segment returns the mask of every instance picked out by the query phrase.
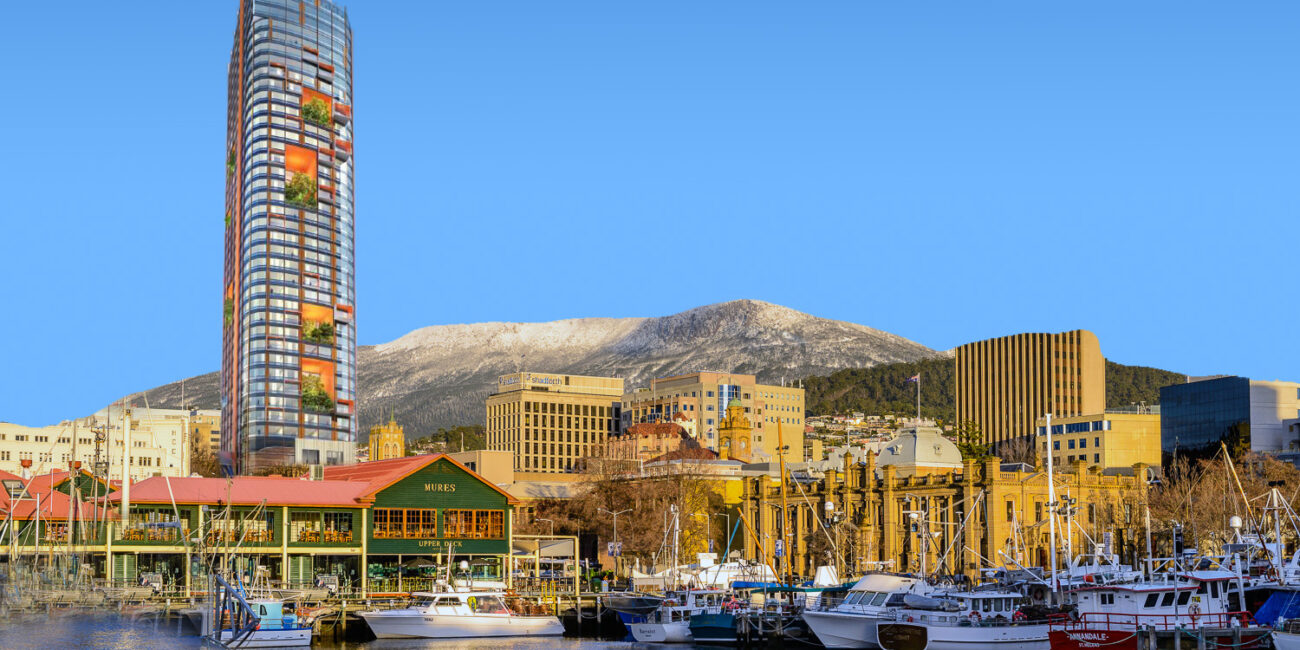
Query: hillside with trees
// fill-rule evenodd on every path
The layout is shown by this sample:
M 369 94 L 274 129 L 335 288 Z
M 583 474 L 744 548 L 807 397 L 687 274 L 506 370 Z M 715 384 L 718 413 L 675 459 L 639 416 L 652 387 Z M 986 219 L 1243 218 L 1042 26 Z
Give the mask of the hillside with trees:
M 953 358 L 938 357 L 914 362 L 884 364 L 872 367 L 841 370 L 826 376 L 812 376 L 805 379 L 807 415 L 822 415 L 850 413 L 912 415 L 916 414 L 916 386 L 906 380 L 919 373 L 921 377 L 921 411 L 923 416 L 951 423 L 955 418 L 955 362 Z M 1155 368 L 1119 364 L 1107 360 L 1106 365 L 1107 407 L 1121 407 L 1143 402 L 1149 405 L 1159 403 L 1159 387 L 1186 381 L 1185 375 Z

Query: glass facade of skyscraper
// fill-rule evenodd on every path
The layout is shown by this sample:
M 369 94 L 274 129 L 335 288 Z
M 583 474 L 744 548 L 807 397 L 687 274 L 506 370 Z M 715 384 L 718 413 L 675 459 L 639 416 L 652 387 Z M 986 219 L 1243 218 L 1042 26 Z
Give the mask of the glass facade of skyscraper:
M 241 0 L 228 75 L 228 109 L 222 359 L 222 453 L 242 474 L 273 465 L 354 462 L 357 433 L 356 413 L 352 79 L 352 34 L 345 10 L 327 0 Z
M 1231 440 L 1235 427 L 1249 426 L 1251 415 L 1250 395 L 1251 387 L 1249 378 L 1232 376 L 1165 386 L 1160 389 L 1161 425 L 1161 443 L 1163 453 L 1193 454 L 1216 449 L 1221 440 Z

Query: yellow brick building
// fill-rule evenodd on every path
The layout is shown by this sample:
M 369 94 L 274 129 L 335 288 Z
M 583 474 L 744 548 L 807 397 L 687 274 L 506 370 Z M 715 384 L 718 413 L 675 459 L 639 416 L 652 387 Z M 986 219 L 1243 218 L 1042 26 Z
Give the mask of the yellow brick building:
M 513 452 L 515 471 L 557 473 L 574 471 L 580 458 L 601 456 L 608 436 L 619 431 L 623 380 L 616 378 L 525 372 L 500 376 L 496 392 L 486 399 L 486 449 Z
M 679 413 L 694 422 L 701 446 L 719 451 L 719 427 L 729 403 L 734 399 L 742 401 L 745 416 L 753 426 L 753 448 L 775 460 L 778 450 L 776 423 L 782 423 L 787 463 L 804 461 L 805 392 L 803 388 L 758 384 L 755 375 L 709 372 L 697 372 L 653 380 L 651 387 L 638 389 L 623 396 L 625 426 L 640 422 L 669 421 Z
M 1047 475 L 1042 470 L 1018 471 L 1020 465 L 1004 467 L 995 456 L 984 461 L 964 460 L 962 470 L 901 477 L 898 465 L 877 466 L 876 454 L 870 453 L 862 460 L 846 455 L 842 467 L 814 483 L 786 487 L 786 531 L 777 527 L 783 505 L 779 485 L 770 477 L 746 478 L 741 509 L 746 521 L 744 557 L 764 558 L 782 575 L 788 570 L 797 576 L 811 576 L 818 565 L 836 565 L 845 577 L 873 569 L 918 572 L 922 567 L 947 574 L 963 573 L 973 578 L 986 565 L 981 556 L 1005 567 L 1008 556 L 1027 566 L 1046 566 L 1049 553 L 1047 517 Z M 1144 544 L 1141 513 L 1146 497 L 1145 465 L 1134 466 L 1132 476 L 1104 475 L 1077 462 L 1058 469 L 1056 476 L 1058 496 L 1078 500 L 1072 519 L 1098 541 L 1107 532 L 1113 533 L 1114 551 L 1131 564 Z M 1089 547 L 1075 527 L 1070 538 L 1062 533 L 1058 543 L 1064 559 L 1067 545 L 1078 555 Z M 786 558 L 775 558 L 775 541 L 785 538 Z
M 979 425 L 986 442 L 997 443 L 1032 435 L 1037 420 L 1049 413 L 1060 418 L 1102 412 L 1105 408 L 1105 364 L 1096 335 L 1084 330 L 1076 330 L 1057 334 L 1031 333 L 995 338 L 963 345 L 956 348 L 956 417 L 958 425 L 970 420 Z
M 405 456 L 405 439 L 403 427 L 395 422 L 395 417 L 390 417 L 390 421 L 385 424 L 371 426 L 368 444 L 368 461 L 386 460 Z
M 1136 462 L 1159 467 L 1161 459 L 1161 419 L 1159 414 L 1137 413 L 1105 413 L 1053 419 L 1052 453 L 1054 464 L 1071 463 L 1082 460 L 1088 467 L 1132 467 Z M 1048 444 L 1045 433 L 1045 419 L 1039 419 L 1036 430 L 1039 458 L 1045 458 Z

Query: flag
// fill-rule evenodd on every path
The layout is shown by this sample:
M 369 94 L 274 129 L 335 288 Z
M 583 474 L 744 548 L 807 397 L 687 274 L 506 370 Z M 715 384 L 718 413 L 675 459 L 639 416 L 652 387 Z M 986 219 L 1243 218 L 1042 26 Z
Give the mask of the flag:
M 918 374 L 912 376 L 906 379 L 905 383 L 915 382 L 919 382 L 920 376 L 919 372 Z

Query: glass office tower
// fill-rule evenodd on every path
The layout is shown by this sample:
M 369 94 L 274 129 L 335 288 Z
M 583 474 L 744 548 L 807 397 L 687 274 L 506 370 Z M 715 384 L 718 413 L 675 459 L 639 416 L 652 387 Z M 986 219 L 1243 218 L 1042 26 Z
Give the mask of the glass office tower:
M 1218 450 L 1220 441 L 1231 441 L 1237 433 L 1248 435 L 1251 418 L 1251 381 L 1246 377 L 1229 376 L 1166 386 L 1160 389 L 1162 451 L 1166 454 L 1189 454 L 1212 453 Z
M 228 74 L 228 118 L 225 163 L 226 194 L 222 356 L 222 459 L 240 473 L 283 464 L 335 464 L 353 461 L 356 437 L 354 238 L 352 131 L 352 35 L 345 10 L 325 0 L 241 0 Z

